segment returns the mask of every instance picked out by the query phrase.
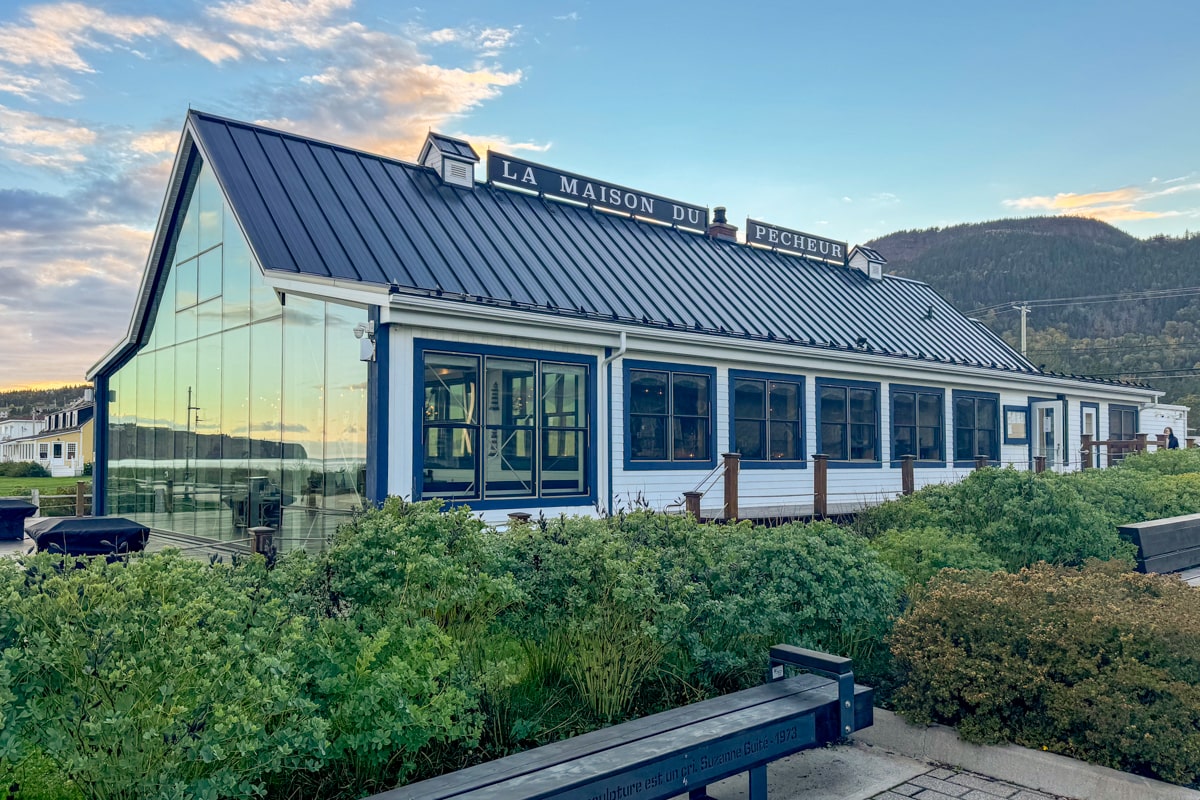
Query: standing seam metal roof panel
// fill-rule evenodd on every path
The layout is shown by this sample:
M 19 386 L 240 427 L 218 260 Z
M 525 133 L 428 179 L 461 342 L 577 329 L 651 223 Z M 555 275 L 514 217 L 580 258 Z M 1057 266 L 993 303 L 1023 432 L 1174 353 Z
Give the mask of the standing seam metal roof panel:
M 264 267 L 382 284 L 558 313 L 810 345 L 849 350 L 864 336 L 871 351 L 942 363 L 958 361 L 1033 372 L 1031 364 L 993 335 L 961 315 L 927 285 L 902 279 L 871 280 L 856 270 L 729 242 L 608 213 L 487 186 L 462 189 L 444 186 L 431 169 L 192 111 L 191 122 Z

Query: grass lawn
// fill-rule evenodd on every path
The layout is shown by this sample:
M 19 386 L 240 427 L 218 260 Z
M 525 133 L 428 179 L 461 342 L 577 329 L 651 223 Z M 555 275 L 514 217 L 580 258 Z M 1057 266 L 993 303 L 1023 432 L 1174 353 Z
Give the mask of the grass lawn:
M 28 496 L 31 489 L 37 488 L 42 495 L 75 494 L 77 478 L 20 478 L 0 477 L 0 497 L 17 496 Z M 90 493 L 90 477 L 81 478 L 89 482 L 86 491 Z

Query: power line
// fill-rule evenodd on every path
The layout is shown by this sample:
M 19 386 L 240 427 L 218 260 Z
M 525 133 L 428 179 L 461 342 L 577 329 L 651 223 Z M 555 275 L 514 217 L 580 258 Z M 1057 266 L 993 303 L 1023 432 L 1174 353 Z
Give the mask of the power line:
M 1200 286 L 1167 289 L 1157 289 L 1102 295 L 1051 298 L 1036 300 L 1007 301 L 974 309 L 966 313 L 973 315 L 993 311 L 999 312 L 1012 310 L 1018 305 L 1026 305 L 1032 308 L 1093 304 L 1094 303 L 1122 302 L 1170 298 L 1200 295 Z

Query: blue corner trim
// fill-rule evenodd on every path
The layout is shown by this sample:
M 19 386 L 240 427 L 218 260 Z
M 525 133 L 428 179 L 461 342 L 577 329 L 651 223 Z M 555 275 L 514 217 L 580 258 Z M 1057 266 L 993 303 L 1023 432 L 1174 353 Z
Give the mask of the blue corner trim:
M 376 505 L 382 504 L 388 495 L 388 472 L 390 397 L 390 336 L 391 326 L 380 325 L 381 307 L 370 306 L 367 319 L 375 325 L 375 360 L 368 363 L 367 434 L 367 480 L 366 495 L 369 502 Z
M 93 435 L 94 449 L 92 465 L 92 487 L 93 503 L 92 512 L 96 517 L 106 514 L 107 462 L 109 431 L 108 375 L 98 375 L 94 382 L 93 394 L 94 398 Z

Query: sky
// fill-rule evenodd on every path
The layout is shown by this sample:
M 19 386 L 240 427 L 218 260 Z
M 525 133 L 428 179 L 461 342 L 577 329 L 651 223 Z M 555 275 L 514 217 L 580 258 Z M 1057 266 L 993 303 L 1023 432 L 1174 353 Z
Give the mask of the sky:
M 187 109 L 194 108 L 413 161 L 428 130 L 464 137 L 476 145 L 699 206 L 726 206 L 733 225 L 749 217 L 855 244 L 894 231 L 1029 215 L 1072 214 L 1097 217 L 1140 237 L 1200 230 L 1200 89 L 1200 2 L 1175 2 L 854 2 L 720 3 L 708 2 L 444 2 L 431 7 L 370 0 L 87 1 L 43 4 L 6 0 L 0 4 L 0 388 L 74 383 L 125 334 Z

